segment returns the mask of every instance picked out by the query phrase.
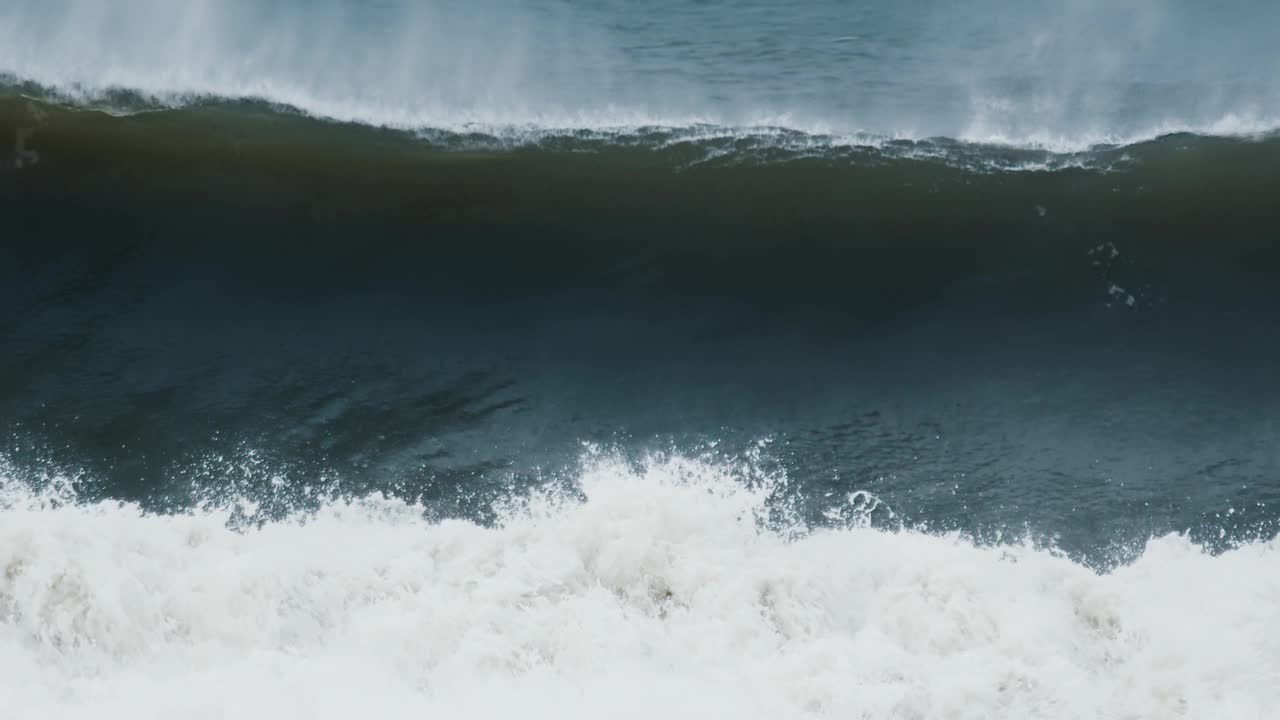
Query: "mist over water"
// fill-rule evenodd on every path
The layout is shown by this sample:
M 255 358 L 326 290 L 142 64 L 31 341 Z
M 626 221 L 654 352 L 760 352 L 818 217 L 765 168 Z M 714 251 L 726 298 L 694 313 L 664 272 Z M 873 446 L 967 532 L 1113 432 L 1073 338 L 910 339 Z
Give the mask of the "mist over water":
M 1275 3 L 1235 1 L 1207 7 L 1201 3 L 1074 0 L 1070 2 L 769 3 L 765 2 L 703 3 L 663 0 L 639 8 L 625 2 L 485 1 L 469 4 L 342 0 L 296 3 L 131 0 L 110 5 L 78 0 L 15 0 L 0 9 L 0 72 L 76 96 L 95 98 L 112 89 L 136 91 L 170 103 L 206 96 L 263 98 L 327 117 L 413 128 L 600 128 L 656 125 L 782 126 L 823 134 L 922 138 L 934 136 L 1075 150 L 1097 143 L 1122 144 L 1180 130 L 1216 134 L 1262 133 L 1280 125 L 1280 61 L 1269 31 L 1280 19 Z

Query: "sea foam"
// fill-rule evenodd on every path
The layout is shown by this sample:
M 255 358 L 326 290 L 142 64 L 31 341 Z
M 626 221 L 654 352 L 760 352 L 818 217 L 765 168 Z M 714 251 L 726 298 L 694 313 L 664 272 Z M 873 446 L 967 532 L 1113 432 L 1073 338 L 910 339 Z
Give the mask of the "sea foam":
M 12 718 L 315 718 L 386 717 L 853 718 L 1265 718 L 1280 701 L 1280 550 L 1275 541 L 1247 544 L 1213 556 L 1180 535 L 1152 538 L 1136 561 L 1102 574 L 1031 544 L 978 545 L 959 536 L 876 529 L 856 518 L 832 528 L 800 528 L 773 511 L 769 483 L 742 477 L 741 468 L 670 455 L 634 462 L 606 453 L 587 456 L 573 493 L 550 492 L 514 499 L 496 526 L 424 519 L 422 509 L 379 496 L 333 502 L 293 518 L 236 528 L 227 509 L 150 515 L 129 504 L 83 501 L 4 480 L 0 524 L 0 698 Z

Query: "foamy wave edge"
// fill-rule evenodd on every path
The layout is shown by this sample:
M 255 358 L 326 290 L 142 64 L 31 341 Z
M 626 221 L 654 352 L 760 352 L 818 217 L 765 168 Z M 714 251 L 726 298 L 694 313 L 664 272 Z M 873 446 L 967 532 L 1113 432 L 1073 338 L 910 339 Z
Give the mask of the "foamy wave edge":
M 65 491 L 32 492 L 16 481 L 4 480 L 0 512 L 0 666 L 0 692 L 15 717 L 213 716 L 346 718 L 357 712 L 384 715 L 615 717 L 926 717 L 1263 717 L 1280 698 L 1280 544 L 1255 541 L 1213 556 L 1181 535 L 1153 538 L 1134 562 L 1101 574 L 1030 542 L 982 546 L 960 536 L 874 529 L 865 521 L 875 499 L 854 494 L 833 507 L 833 527 L 803 530 L 767 517 L 780 479 L 743 480 L 741 468 L 678 456 L 656 456 L 637 463 L 605 452 L 586 459 L 572 493 L 548 490 L 513 499 L 495 526 L 424 519 L 422 509 L 377 495 L 333 502 L 286 520 L 230 529 L 228 506 L 160 516 L 119 502 L 84 503 Z
M 762 113 L 732 120 L 712 115 L 665 115 L 613 106 L 578 112 L 541 112 L 523 108 L 463 111 L 447 107 L 413 107 L 385 102 L 350 102 L 323 98 L 299 88 L 263 81 L 251 86 L 183 88 L 102 84 L 24 78 L 0 68 L 0 89 L 16 89 L 35 98 L 122 115 L 181 108 L 213 103 L 252 103 L 315 119 L 402 131 L 435 141 L 447 137 L 473 139 L 470 149 L 508 149 L 536 145 L 563 138 L 577 138 L 633 145 L 657 132 L 665 136 L 656 148 L 686 142 L 740 140 L 799 154 L 846 148 L 884 149 L 898 143 L 919 145 L 904 156 L 935 160 L 949 153 L 947 144 L 1039 153 L 1054 157 L 1009 163 L 1008 169 L 1040 170 L 1083 165 L 1084 160 L 1072 161 L 1072 156 L 1138 145 L 1172 135 L 1182 134 L 1250 140 L 1268 139 L 1280 133 L 1280 118 L 1229 112 L 1211 122 L 1187 123 L 1173 118 L 1136 132 L 1117 133 L 1092 131 L 1075 134 L 1037 132 L 1013 134 L 978 123 L 962 129 L 952 137 L 925 136 L 915 132 L 838 127 L 828 122 L 814 122 L 786 113 Z

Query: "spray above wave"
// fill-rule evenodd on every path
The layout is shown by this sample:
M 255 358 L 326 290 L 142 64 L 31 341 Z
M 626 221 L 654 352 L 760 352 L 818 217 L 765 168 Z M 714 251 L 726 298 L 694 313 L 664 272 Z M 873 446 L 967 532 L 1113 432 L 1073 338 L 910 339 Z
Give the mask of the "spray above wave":
M 978 546 L 959 537 L 872 529 L 859 522 L 810 532 L 770 513 L 771 483 L 740 477 L 734 468 L 675 457 L 635 464 L 602 454 L 588 459 L 577 482 L 581 497 L 535 494 L 509 504 L 497 526 L 424 521 L 420 508 L 377 497 L 328 504 L 315 513 L 240 531 L 226 529 L 227 513 L 208 509 L 179 515 L 146 515 L 131 506 L 35 496 L 6 479 L 0 516 L 0 660 L 11 670 L 0 681 L 8 706 L 17 716 L 146 715 L 235 714 L 242 717 L 349 717 L 352 713 L 554 717 L 851 717 L 1055 718 L 1152 716 L 1262 718 L 1280 698 L 1280 644 L 1271 629 L 1279 622 L 1280 565 L 1275 542 L 1247 544 L 1213 557 L 1178 535 L 1151 540 L 1136 562 L 1101 575 L 1048 551 L 1024 545 Z
M 1140 142 L 1163 134 L 1250 135 L 1280 127 L 1280 89 L 1274 80 L 1275 52 L 1263 32 L 1274 8 L 1206 16 L 1193 8 L 1086 2 L 967 8 L 961 14 L 942 3 L 902 10 L 849 8 L 843 3 L 818 2 L 784 11 L 761 2 L 735 7 L 667 0 L 646 11 L 668 20 L 655 25 L 621 2 L 571 6 L 557 0 L 480 2 L 464 12 L 437 4 L 332 0 L 306 4 L 131 1 L 108 10 L 81 0 L 20 1 L 0 11 L 0 72 L 96 104 L 124 92 L 170 107 L 210 98 L 262 100 L 326 118 L 413 130 L 476 131 L 510 138 L 528 133 L 649 127 L 786 128 L 812 136 L 918 140 L 936 138 L 1065 152 Z M 1209 57 L 1186 50 L 1213 40 L 1207 27 L 1231 32 Z
M 577 153 L 639 150 L 671 157 L 678 166 L 687 167 L 704 163 L 773 162 L 802 159 L 859 162 L 870 160 L 924 160 L 977 171 L 1055 170 L 1069 168 L 1106 169 L 1129 159 L 1121 150 L 1129 145 L 1092 144 L 1074 151 L 1065 143 L 1039 142 L 1026 146 L 1005 142 L 964 142 L 941 138 L 916 139 L 861 133 L 833 134 L 772 125 L 730 127 L 689 119 L 680 121 L 641 119 L 615 125 L 616 117 L 605 123 L 562 126 L 531 123 L 519 125 L 470 122 L 457 125 L 393 129 L 405 139 L 422 140 L 429 148 L 468 153 L 488 153 L 532 149 Z M 253 121 L 254 116 L 278 116 L 278 122 L 306 128 L 302 120 L 334 121 L 340 118 L 306 112 L 300 108 L 255 98 L 174 97 L 164 100 L 121 89 L 86 94 L 45 87 L 0 75 L 0 113 L 6 103 L 29 104 L 12 120 L 19 125 L 42 126 L 50 115 L 85 109 L 117 117 L 167 113 L 176 118 L 186 118 L 193 133 L 206 133 L 199 120 L 216 115 L 222 127 L 242 126 L 245 132 L 261 132 L 261 124 Z M 352 131 L 348 140 L 357 143 L 371 136 Z M 345 117 L 342 125 L 373 127 Z M 1270 134 L 1259 131 L 1255 139 L 1264 139 Z
M 455 109 L 422 110 L 335 102 L 290 90 L 269 89 L 256 92 L 219 88 L 146 90 L 124 85 L 92 85 L 76 82 L 46 86 L 16 75 L 0 73 L 0 95 L 19 95 L 44 101 L 124 115 L 189 107 L 260 105 L 278 112 L 408 131 L 444 146 L 468 150 L 504 150 L 575 138 L 603 144 L 635 145 L 657 140 L 659 146 L 682 142 L 708 140 L 739 141 L 798 154 L 838 152 L 844 148 L 877 148 L 926 145 L 958 147 L 970 145 L 975 153 L 986 149 L 1025 151 L 1053 160 L 1023 164 L 1024 169 L 1046 169 L 1076 165 L 1084 152 L 1134 145 L 1176 134 L 1261 139 L 1275 134 L 1280 128 L 1280 117 L 1231 112 L 1196 122 L 1166 120 L 1140 128 L 1117 132 L 1096 129 L 1074 134 L 1039 130 L 1018 134 L 977 124 L 949 135 L 928 135 L 912 130 L 843 128 L 830 123 L 798 121 L 788 114 L 758 114 L 732 122 L 714 114 L 666 114 L 612 107 L 574 112 L 459 112 Z M 947 157 L 950 153 L 922 151 L 906 154 L 918 157 Z

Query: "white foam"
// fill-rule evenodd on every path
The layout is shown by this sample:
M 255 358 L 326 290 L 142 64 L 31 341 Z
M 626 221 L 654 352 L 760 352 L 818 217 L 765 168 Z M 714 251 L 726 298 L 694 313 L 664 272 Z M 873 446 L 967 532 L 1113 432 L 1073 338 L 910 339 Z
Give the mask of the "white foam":
M 0 514 L 0 686 L 5 718 L 86 718 L 616 717 L 625 718 L 1266 718 L 1280 698 L 1280 545 L 1257 542 L 1213 557 L 1178 535 L 1153 539 L 1137 561 L 1103 576 L 1050 552 L 1025 546 L 979 547 L 958 537 L 879 531 L 860 525 L 799 535 L 760 529 L 769 487 L 748 490 L 733 468 L 680 458 L 655 459 L 637 466 L 606 455 L 589 459 L 579 481 L 586 499 L 539 498 L 507 513 L 500 528 L 423 520 L 417 508 L 377 497 L 329 504 L 319 514 L 236 533 L 219 511 L 160 517 L 111 503 L 51 502 L 4 480 Z
M 1100 147 L 1124 147 L 1149 141 L 1165 136 L 1184 133 L 1197 135 L 1249 139 L 1259 139 L 1277 132 L 1280 127 L 1280 117 L 1226 112 L 1211 119 L 1190 121 L 1171 119 L 1122 132 L 1093 129 L 1066 133 L 1037 130 L 1009 130 L 985 121 L 979 116 L 972 119 L 956 139 L 975 144 L 1035 149 L 1058 154 L 1077 153 Z

